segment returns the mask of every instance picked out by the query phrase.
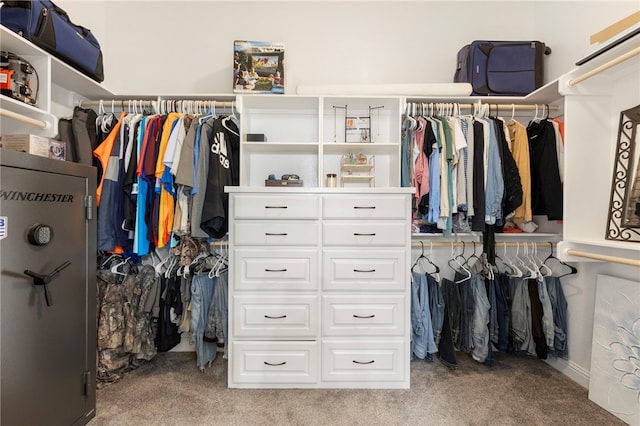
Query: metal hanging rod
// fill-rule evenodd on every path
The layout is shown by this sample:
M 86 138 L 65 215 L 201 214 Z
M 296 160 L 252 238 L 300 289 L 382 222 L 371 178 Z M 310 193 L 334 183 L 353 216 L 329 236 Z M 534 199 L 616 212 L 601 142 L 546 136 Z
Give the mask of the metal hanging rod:
M 0 108 L 0 116 L 4 116 L 18 121 L 38 127 L 42 129 L 45 129 L 49 127 L 49 123 L 26 116 L 6 109 Z
M 198 105 L 202 107 L 210 107 L 231 108 L 236 106 L 236 101 L 201 100 L 179 99 L 142 100 L 130 99 L 110 99 L 108 100 L 83 100 L 79 101 L 79 107 L 87 107 L 104 106 L 105 108 L 118 107 L 122 109 L 126 108 L 145 107 L 153 107 L 160 104 L 169 105 L 173 105 L 180 109 L 189 106 L 194 106 Z
M 556 105 L 542 104 L 532 104 L 486 103 L 479 102 L 474 104 L 451 102 L 431 102 L 407 101 L 407 103 L 419 105 L 426 105 L 438 108 L 438 106 L 452 106 L 454 105 L 460 108 L 471 109 L 476 108 L 480 105 L 488 105 L 491 110 L 518 111 L 540 111 L 541 113 L 546 110 L 552 111 L 556 111 L 560 109 L 560 106 Z
M 452 241 L 450 242 L 425 242 L 422 244 L 414 242 L 411 245 L 411 247 L 422 247 L 426 248 L 433 247 L 474 247 L 474 241 L 458 241 L 456 242 Z M 539 247 L 549 247 L 557 244 L 555 242 L 547 241 L 543 242 L 537 241 L 507 242 L 503 242 L 497 241 L 495 246 L 512 247 L 523 247 L 526 245 L 530 246 L 534 244 Z M 475 246 L 483 247 L 483 243 L 475 240 Z

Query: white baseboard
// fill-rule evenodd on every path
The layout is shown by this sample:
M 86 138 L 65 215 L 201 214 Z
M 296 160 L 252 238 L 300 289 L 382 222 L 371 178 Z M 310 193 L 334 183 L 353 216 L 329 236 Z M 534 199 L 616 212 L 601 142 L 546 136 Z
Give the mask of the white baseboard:
M 559 359 L 554 358 L 550 358 L 545 361 L 553 367 L 567 376 L 571 379 L 585 388 L 588 389 L 589 385 L 590 375 L 590 371 L 575 363 L 569 360 Z

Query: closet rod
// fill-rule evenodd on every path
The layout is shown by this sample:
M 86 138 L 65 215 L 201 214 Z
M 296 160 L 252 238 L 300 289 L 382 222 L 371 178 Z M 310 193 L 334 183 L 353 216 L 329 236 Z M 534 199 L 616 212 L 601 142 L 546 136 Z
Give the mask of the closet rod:
M 8 110 L 0 108 L 0 116 L 3 116 L 14 119 L 18 121 L 38 127 L 42 129 L 45 129 L 49 127 L 48 123 L 43 121 L 34 119 L 30 117 Z
M 559 105 L 537 104 L 500 104 L 486 103 L 483 105 L 489 105 L 490 110 L 496 110 L 494 109 L 509 111 L 515 110 L 516 111 L 535 111 L 537 108 L 541 113 L 547 109 L 551 111 L 556 111 L 560 109 Z M 455 104 L 461 108 L 472 109 L 479 104 L 467 104 L 452 102 L 430 102 L 408 101 L 406 103 L 416 104 L 435 105 L 433 106 L 442 105 L 451 105 Z
M 640 260 L 626 258 L 613 256 L 604 255 L 593 253 L 570 249 L 565 252 L 570 255 L 592 259 L 622 264 L 633 266 L 640 267 Z
M 573 86 L 596 75 L 617 65 L 639 54 L 640 54 L 640 46 L 602 65 L 597 67 L 590 71 L 580 76 L 573 79 L 568 82 L 569 86 Z
M 129 106 L 150 107 L 159 102 L 156 100 L 146 100 L 124 99 L 112 99 L 108 100 L 83 100 L 79 101 L 79 107 L 86 107 L 98 106 L 102 105 L 107 108 L 113 105 L 118 106 L 122 109 Z M 178 99 L 161 99 L 160 102 L 179 102 L 183 105 L 186 105 L 198 103 L 203 106 L 214 106 L 222 108 L 235 107 L 235 101 L 198 100 Z
M 425 242 L 422 244 L 414 242 L 411 245 L 411 247 L 422 247 L 427 248 L 432 247 L 451 247 L 452 245 L 455 247 L 474 247 L 474 241 L 459 241 L 457 242 L 437 242 L 433 243 L 429 242 Z M 496 242 L 496 246 L 509 247 L 524 247 L 525 244 L 528 245 L 536 244 L 536 246 L 541 247 L 549 247 L 551 243 L 551 245 L 555 245 L 557 243 L 551 241 L 541 242 L 540 241 L 536 242 L 526 242 Z M 475 240 L 476 247 L 482 247 L 483 243 Z

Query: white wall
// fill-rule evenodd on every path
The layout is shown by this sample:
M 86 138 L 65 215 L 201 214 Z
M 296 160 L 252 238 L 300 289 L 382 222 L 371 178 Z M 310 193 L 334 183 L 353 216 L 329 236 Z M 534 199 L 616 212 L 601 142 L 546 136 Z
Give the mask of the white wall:
M 102 44 L 105 64 L 105 86 L 119 94 L 199 93 L 224 93 L 231 92 L 233 41 L 239 39 L 283 42 L 286 47 L 286 91 L 294 94 L 296 86 L 307 84 L 444 83 L 452 81 L 458 48 L 475 39 L 520 40 L 537 39 L 545 42 L 554 49 L 547 62 L 547 80 L 551 80 L 568 71 L 589 47 L 588 36 L 638 9 L 637 1 L 431 1 L 120 1 L 71 1 L 55 2 L 67 10 L 74 21 L 91 28 Z
M 72 20 L 92 29 L 104 48 L 105 86 L 118 94 L 226 93 L 231 91 L 233 40 L 240 39 L 284 42 L 286 49 L 286 91 L 293 94 L 297 85 L 311 84 L 388 83 L 443 83 L 452 81 L 458 48 L 475 39 L 536 39 L 546 42 L 553 50 L 546 63 L 546 81 L 552 80 L 573 68 L 573 64 L 589 50 L 589 35 L 640 9 L 638 1 L 408 1 L 342 1 L 300 1 L 296 2 L 248 1 L 60 1 L 56 4 L 68 11 Z M 610 264 L 581 263 L 578 275 L 562 279 L 569 304 L 569 343 L 570 363 L 553 363 L 582 384 L 590 368 L 592 327 L 596 273 L 603 273 L 638 280 L 638 269 Z M 443 251 L 438 257 L 445 260 Z

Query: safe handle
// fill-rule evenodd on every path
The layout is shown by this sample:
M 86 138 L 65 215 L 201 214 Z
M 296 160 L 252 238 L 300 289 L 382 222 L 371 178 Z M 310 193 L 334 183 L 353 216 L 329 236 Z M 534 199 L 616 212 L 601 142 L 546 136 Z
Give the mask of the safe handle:
M 70 261 L 66 261 L 59 266 L 50 273 L 48 274 L 39 274 L 28 269 L 24 271 L 24 274 L 33 278 L 34 285 L 42 285 L 44 289 L 46 305 L 50 307 L 52 304 L 52 299 L 47 285 L 57 277 L 61 271 L 70 266 L 71 262 Z

